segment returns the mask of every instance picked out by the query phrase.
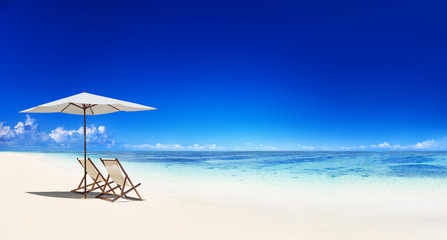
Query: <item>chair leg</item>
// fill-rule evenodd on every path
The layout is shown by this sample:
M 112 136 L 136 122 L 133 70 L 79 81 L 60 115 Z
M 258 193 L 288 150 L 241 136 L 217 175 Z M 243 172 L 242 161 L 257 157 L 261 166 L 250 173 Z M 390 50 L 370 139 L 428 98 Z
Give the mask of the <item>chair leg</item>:
M 117 186 L 108 191 L 102 193 L 95 197 L 98 198 L 109 201 L 113 202 L 120 198 L 122 195 L 114 194 L 110 193 L 114 190 L 118 188 L 121 190 L 121 194 L 123 193 L 123 192 L 122 188 L 118 185 Z M 104 195 L 111 195 L 116 197 L 111 198 L 105 197 L 101 197 Z
M 126 179 L 123 186 L 121 186 L 117 185 L 117 186 L 107 191 L 104 191 L 96 197 L 101 199 L 113 202 L 124 196 L 125 197 L 131 199 L 138 200 L 142 200 L 135 188 L 141 185 L 141 183 L 140 183 L 133 187 L 127 190 L 126 192 L 125 187 Z M 129 197 L 126 194 L 133 190 L 136 191 L 137 194 L 139 198 Z M 121 191 L 120 194 L 115 194 L 114 190 L 118 188 Z M 101 197 L 104 195 L 110 195 L 114 196 L 113 198 Z M 114 194 L 110 193 L 113 191 Z
M 127 176 L 125 179 L 122 187 L 120 187 L 121 192 L 119 196 L 119 197 L 114 200 L 115 201 L 119 198 L 120 198 L 124 195 L 125 185 L 126 187 Z
M 98 197 L 97 195 L 96 198 L 100 198 L 103 199 L 100 197 L 107 193 L 105 190 L 106 189 L 106 185 L 107 186 L 111 187 L 108 185 L 108 181 L 110 176 L 109 175 L 106 179 L 106 180 L 105 184 L 104 184 L 102 189 L 100 190 L 102 191 L 100 195 L 99 193 Z
M 116 194 L 114 190 L 118 188 L 120 188 L 121 189 L 119 185 L 113 188 L 109 185 L 115 181 L 109 182 L 108 183 L 110 176 L 108 176 L 104 185 L 103 184 L 102 193 L 95 197 L 105 200 L 113 202 L 114 201 L 116 201 L 119 197 L 120 196 Z M 112 199 L 105 197 L 101 197 L 104 195 L 110 195 L 119 196 Z M 109 187 L 109 190 L 106 191 L 106 187 Z M 111 193 L 112 191 L 113 193 L 113 194 Z
M 75 192 L 80 189 L 85 177 L 84 175 L 83 178 L 82 178 L 80 183 L 77 188 L 76 188 L 72 190 L 71 191 L 71 192 Z
M 82 178 L 80 183 L 79 183 L 78 187 L 70 191 L 73 192 L 81 194 L 85 194 L 83 193 L 87 192 L 87 193 L 93 190 L 97 189 L 98 188 L 94 188 L 95 184 L 98 184 L 95 182 L 87 185 L 86 187 L 90 187 L 92 188 L 86 191 L 83 189 L 85 188 L 81 185 L 84 183 L 85 176 L 82 177 L 84 178 Z M 82 190 L 80 189 L 84 190 L 84 191 L 79 192 L 78 190 Z
M 130 183 L 132 187 L 131 190 L 134 190 L 137 195 L 139 200 L 143 200 L 142 199 L 137 190 L 136 189 L 137 187 L 141 185 L 141 183 L 140 183 L 135 186 L 133 184 L 130 180 L 129 178 L 129 183 Z M 134 199 L 136 199 L 135 197 Z
M 115 195 L 116 194 L 114 190 L 115 189 L 117 188 L 111 188 L 113 187 L 109 184 L 111 184 L 115 182 L 113 181 L 110 182 L 106 184 L 109 188 L 109 191 L 108 192 L 112 191 Z
M 103 191 L 95 198 L 98 198 L 112 202 L 113 202 L 124 196 L 125 198 L 137 200 L 143 200 L 140 195 L 136 189 L 138 187 L 142 184 L 140 183 L 134 186 L 133 184 L 127 176 L 125 177 L 124 182 L 122 186 L 116 184 L 116 187 L 111 188 L 110 184 L 114 182 L 108 182 L 110 177 L 110 175 L 109 175 L 106 180 L 106 181 L 101 190 Z M 132 197 L 127 196 L 127 194 L 132 191 L 135 191 L 136 195 L 137 193 L 138 198 Z M 131 189 L 125 190 L 127 182 L 131 185 Z M 120 193 L 119 194 L 115 193 L 114 189 L 119 189 Z M 105 195 L 110 195 L 115 197 L 109 198 L 111 197 L 102 197 Z M 109 188 L 106 192 L 106 187 L 110 187 Z
M 141 200 L 141 201 L 143 200 L 140 196 L 136 189 L 137 187 L 141 185 L 141 183 L 138 184 L 134 186 L 133 185 L 132 183 L 133 188 L 132 186 L 132 188 L 127 190 L 127 191 L 124 192 L 124 196 L 127 198 L 135 200 Z M 132 190 L 135 191 L 138 197 L 139 198 L 131 197 L 127 196 L 126 194 L 132 191 Z
M 113 202 L 117 200 L 123 196 L 124 192 L 125 185 L 121 186 L 123 187 L 119 187 L 119 188 L 121 191 L 120 195 L 115 197 L 112 201 Z
M 99 173 L 94 180 L 94 182 L 90 190 L 90 191 L 94 191 L 92 190 L 96 189 L 95 186 L 96 185 L 100 186 L 99 185 L 98 181 Z

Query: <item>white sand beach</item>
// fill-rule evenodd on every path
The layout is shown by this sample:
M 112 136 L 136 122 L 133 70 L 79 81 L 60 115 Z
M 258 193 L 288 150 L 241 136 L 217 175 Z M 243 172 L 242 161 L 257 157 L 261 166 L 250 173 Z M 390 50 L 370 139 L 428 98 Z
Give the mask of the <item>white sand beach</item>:
M 69 193 L 80 181 L 82 169 L 74 158 L 72 163 L 55 160 L 44 154 L 7 152 L 0 152 L 2 194 L 0 201 L 0 239 L 194 239 L 333 239 L 382 239 L 445 239 L 447 235 L 447 184 L 444 189 L 420 183 L 413 188 L 406 188 L 402 186 L 378 186 L 357 184 L 353 183 L 349 191 L 335 184 L 324 191 L 322 187 L 308 183 L 296 187 L 293 194 L 281 193 L 269 187 L 247 189 L 247 186 L 234 186 L 230 184 L 213 186 L 202 184 L 187 184 L 175 189 L 175 181 L 169 182 L 169 179 L 153 179 L 138 172 L 127 171 L 133 181 L 143 183 L 139 189 L 144 201 L 119 200 L 113 203 L 94 198 L 95 194 L 89 194 L 85 201 L 80 194 Z

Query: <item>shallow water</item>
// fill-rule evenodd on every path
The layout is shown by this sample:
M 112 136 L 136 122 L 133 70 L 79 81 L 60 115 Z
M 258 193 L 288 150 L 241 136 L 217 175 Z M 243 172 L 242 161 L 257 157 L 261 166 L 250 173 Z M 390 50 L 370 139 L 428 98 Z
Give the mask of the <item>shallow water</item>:
M 335 178 L 347 176 L 364 178 L 377 177 L 422 178 L 447 178 L 447 152 L 152 152 L 135 152 L 117 151 L 115 152 L 89 152 L 87 156 L 98 162 L 100 157 L 107 158 L 117 158 L 123 162 L 127 162 L 130 167 L 140 169 L 153 169 L 167 174 L 186 175 L 243 178 L 255 177 L 260 178 L 280 178 L 284 180 L 291 180 L 299 178 L 316 176 L 327 178 Z M 54 155 L 62 155 L 70 159 L 75 156 L 82 157 L 83 152 L 55 152 Z

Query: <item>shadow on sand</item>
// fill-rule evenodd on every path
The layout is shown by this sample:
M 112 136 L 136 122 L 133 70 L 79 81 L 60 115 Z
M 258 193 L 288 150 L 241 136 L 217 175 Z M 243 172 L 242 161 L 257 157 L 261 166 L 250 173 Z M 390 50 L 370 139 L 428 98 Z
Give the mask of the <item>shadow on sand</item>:
M 68 191 L 53 191 L 51 192 L 26 192 L 26 193 L 40 196 L 49 197 L 59 198 L 76 199 L 82 199 L 84 198 L 84 194 L 80 193 L 76 193 Z M 89 192 L 91 193 L 87 193 L 87 199 L 95 199 L 95 197 L 100 193 L 93 193 Z

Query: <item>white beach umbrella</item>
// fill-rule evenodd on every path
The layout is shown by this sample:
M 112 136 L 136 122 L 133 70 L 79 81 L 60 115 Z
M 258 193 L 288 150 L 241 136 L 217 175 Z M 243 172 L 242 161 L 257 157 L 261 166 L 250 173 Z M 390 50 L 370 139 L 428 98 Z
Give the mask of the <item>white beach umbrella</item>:
M 115 99 L 96 95 L 84 92 L 79 94 L 58 100 L 21 111 L 20 113 L 53 113 L 58 112 L 71 114 L 84 115 L 84 166 L 86 166 L 86 115 L 97 115 L 111 113 L 121 111 L 125 111 L 129 112 L 134 111 L 157 110 L 154 108 L 138 104 Z M 87 176 L 86 168 L 84 168 L 84 199 L 87 192 L 86 188 L 87 184 L 86 183 Z

